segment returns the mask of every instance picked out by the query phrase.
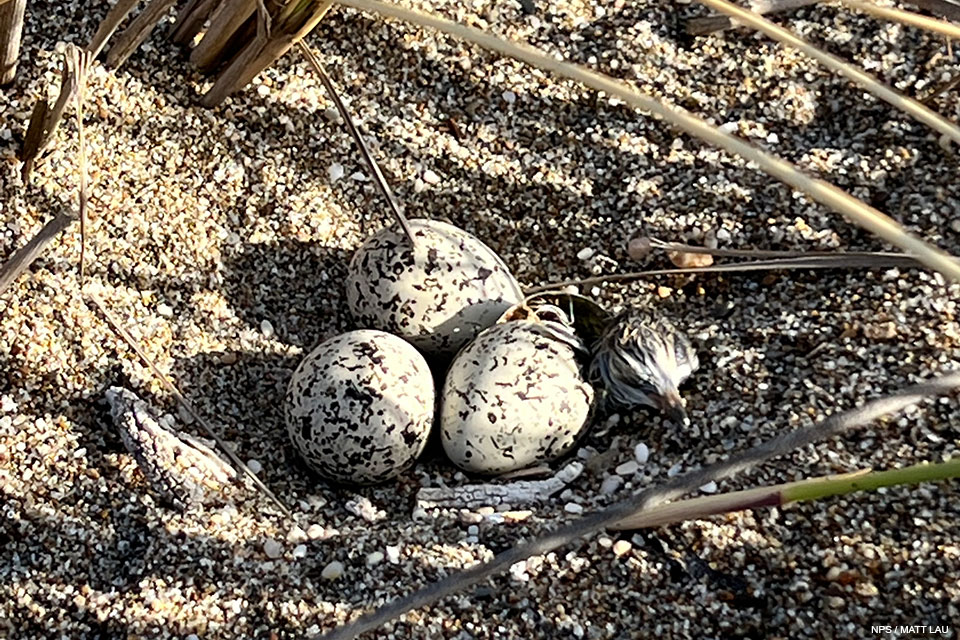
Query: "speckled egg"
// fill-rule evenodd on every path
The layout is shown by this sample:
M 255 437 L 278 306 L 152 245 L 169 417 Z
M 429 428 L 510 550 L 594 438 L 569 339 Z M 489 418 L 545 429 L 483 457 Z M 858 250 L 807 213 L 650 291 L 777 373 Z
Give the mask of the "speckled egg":
M 401 338 L 376 330 L 361 330 L 345 333 L 321 343 L 298 366 L 292 378 L 285 400 L 285 418 L 289 434 L 295 446 L 312 469 L 325 478 L 342 483 L 372 484 L 388 480 L 411 466 L 426 444 L 434 416 L 435 391 L 433 377 L 423 356 L 412 346 Z
M 485 330 L 456 356 L 449 369 L 442 394 L 441 437 L 445 452 L 456 465 L 467 471 L 484 474 L 497 474 L 519 469 L 557 458 L 569 450 L 588 426 L 594 395 L 592 387 L 585 381 L 574 350 L 568 342 L 560 339 L 539 321 L 517 320 L 495 325 Z
M 406 339 L 428 356 L 449 357 L 484 329 L 494 324 L 504 311 L 522 299 L 521 289 L 507 267 L 495 252 L 474 236 L 452 225 L 437 221 L 417 219 L 409 221 L 416 243 L 416 252 L 412 251 L 408 240 L 398 228 L 387 228 L 367 239 L 352 258 L 347 275 L 347 299 L 350 310 L 360 325 L 388 331 Z

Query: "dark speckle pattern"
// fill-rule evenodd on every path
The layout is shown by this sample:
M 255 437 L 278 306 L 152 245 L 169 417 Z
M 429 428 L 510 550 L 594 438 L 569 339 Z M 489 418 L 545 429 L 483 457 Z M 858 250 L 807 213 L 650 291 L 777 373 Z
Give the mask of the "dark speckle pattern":
M 285 400 L 285 417 L 290 437 L 305 460 L 321 476 L 341 483 L 370 484 L 387 481 L 411 466 L 425 446 L 432 425 L 435 393 L 432 375 L 424 358 L 413 346 L 398 337 L 376 330 L 360 330 L 346 333 L 323 342 L 302 361 L 293 375 Z
M 522 291 L 503 261 L 479 239 L 452 225 L 438 221 L 412 220 L 410 225 L 417 243 L 415 256 L 405 237 L 395 228 L 384 229 L 366 240 L 351 260 L 347 280 L 347 296 L 349 307 L 359 324 L 393 333 L 404 338 L 430 356 L 451 356 L 484 329 L 495 323 L 505 310 L 522 299 Z
M 441 437 L 446 454 L 458 466 L 467 471 L 486 474 L 502 473 L 558 458 L 570 449 L 588 425 L 594 394 L 592 387 L 585 381 L 572 348 L 532 321 L 520 320 L 496 325 L 487 329 L 457 355 L 450 367 L 443 390 L 441 418 Z

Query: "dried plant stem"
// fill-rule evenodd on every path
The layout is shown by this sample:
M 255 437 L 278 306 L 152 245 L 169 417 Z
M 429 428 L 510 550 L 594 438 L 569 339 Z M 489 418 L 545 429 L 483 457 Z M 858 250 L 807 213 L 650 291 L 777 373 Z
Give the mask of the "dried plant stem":
M 832 70 L 859 85 L 874 95 L 908 114 L 960 145 L 960 128 L 919 102 L 900 93 L 852 65 L 831 54 L 816 48 L 787 30 L 751 11 L 743 9 L 726 0 L 697 0 L 702 4 L 729 16 L 738 22 L 761 32 L 779 42 L 797 49 Z
M 78 186 L 78 207 L 81 239 L 79 260 L 80 264 L 79 268 L 81 287 L 85 279 L 86 220 L 88 197 L 87 172 L 85 142 L 83 122 L 84 94 L 87 68 L 89 62 L 92 58 L 92 54 L 75 46 L 71 46 L 70 51 L 76 75 L 75 91 L 76 105 L 75 113 L 78 137 L 78 169 L 79 173 Z
M 176 0 L 152 0 L 146 7 L 117 38 L 117 40 L 107 53 L 106 58 L 106 64 L 111 67 L 120 67 L 138 47 L 145 41 L 157 24 L 171 7 L 175 4 Z
M 840 4 L 875 17 L 900 23 L 941 34 L 953 39 L 960 39 L 960 27 L 949 22 L 931 18 L 914 13 L 898 9 L 878 6 L 872 3 L 858 0 L 839 0 Z
M 91 293 L 86 293 L 84 297 L 88 305 L 96 308 L 114 332 L 122 338 L 183 408 L 203 429 L 208 436 L 213 439 L 234 465 L 240 472 L 250 478 L 254 485 L 278 507 L 287 518 L 292 518 L 291 512 L 263 483 L 246 465 L 239 457 L 199 414 L 190 402 L 168 378 L 161 371 L 133 337 L 97 296 Z
M 762 462 L 783 455 L 801 447 L 839 435 L 869 423 L 885 415 L 903 410 L 929 396 L 950 393 L 960 386 L 960 374 L 954 373 L 908 388 L 893 395 L 869 402 L 857 409 L 832 415 L 821 423 L 777 436 L 754 448 L 732 455 L 729 459 L 677 477 L 657 487 L 650 488 L 601 511 L 592 513 L 529 542 L 523 543 L 499 554 L 492 560 L 451 575 L 407 596 L 398 599 L 331 632 L 315 637 L 319 640 L 350 640 L 366 632 L 371 631 L 413 609 L 421 608 L 506 570 L 511 566 L 532 556 L 542 555 L 611 526 L 629 517 L 637 517 L 663 502 L 677 498 L 710 482 L 730 477 Z
M 715 14 L 701 18 L 694 18 L 687 21 L 685 30 L 692 35 L 704 35 L 738 26 L 729 16 Z M 782 12 L 814 4 L 821 0 L 756 0 L 748 3 L 748 9 L 758 14 L 766 14 Z
M 181 10 L 178 14 L 170 38 L 173 42 L 183 45 L 189 44 L 202 29 L 204 24 L 208 17 L 214 14 L 214 10 L 222 0 L 191 0 Z
M 347 129 L 360 151 L 365 163 L 375 178 L 375 182 L 389 205 L 395 219 L 402 229 L 412 247 L 416 247 L 415 239 L 406 217 L 399 202 L 390 188 L 378 164 L 371 153 L 362 135 L 319 60 L 308 45 L 301 41 L 298 45 L 303 54 L 314 69 L 339 112 Z
M 873 471 L 867 469 L 845 474 L 809 478 L 801 481 L 695 498 L 661 505 L 627 518 L 609 527 L 615 530 L 628 530 L 663 526 L 674 523 L 704 518 L 714 515 L 764 507 L 783 506 L 794 502 L 807 501 L 906 484 L 916 484 L 960 477 L 960 457 L 939 463 L 923 463 L 903 468 L 884 471 Z
M 10 0 L 0 5 L 0 85 L 8 84 L 13 81 L 16 75 L 17 64 L 19 56 L 23 25 L 25 14 L 26 0 Z
M 915 5 L 929 12 L 953 21 L 960 21 L 960 5 L 946 0 L 905 0 L 910 4 Z
M 108 40 L 133 9 L 139 4 L 140 0 L 119 0 L 110 9 L 104 19 L 100 24 L 93 38 L 87 48 L 91 55 L 91 59 L 95 59 L 102 51 Z
M 191 53 L 190 62 L 203 71 L 215 66 L 220 60 L 223 52 L 236 32 L 254 13 L 257 9 L 257 0 L 238 0 L 230 4 L 229 10 L 222 11 L 212 19 L 210 25 L 203 37 Z
M 474 28 L 377 0 L 339 0 L 340 4 L 392 17 L 435 29 L 466 41 L 517 59 L 560 76 L 575 80 L 591 88 L 619 98 L 632 106 L 652 113 L 694 136 L 754 163 L 763 171 L 804 193 L 814 200 L 829 207 L 908 253 L 914 254 L 924 263 L 954 281 L 960 281 L 960 265 L 947 254 L 910 234 L 891 218 L 825 181 L 808 176 L 788 162 L 756 148 L 747 142 L 708 124 L 701 119 L 678 107 L 667 106 L 622 82 L 579 66 L 559 60 L 531 47 L 498 38 Z
M 4 294 L 11 285 L 46 249 L 51 242 L 77 218 L 65 212 L 59 212 L 25 245 L 14 253 L 0 268 L 0 295 Z
M 209 107 L 219 104 L 228 96 L 246 85 L 263 70 L 283 55 L 316 26 L 333 4 L 333 0 L 300 0 L 289 3 L 273 21 L 274 25 L 270 35 L 258 34 L 230 63 L 217 79 L 212 87 L 202 99 L 202 105 Z

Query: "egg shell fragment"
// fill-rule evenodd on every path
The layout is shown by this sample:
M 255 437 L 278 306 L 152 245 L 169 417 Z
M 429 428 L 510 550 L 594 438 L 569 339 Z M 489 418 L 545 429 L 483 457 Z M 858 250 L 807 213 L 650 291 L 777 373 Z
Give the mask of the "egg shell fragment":
M 409 221 L 416 243 L 416 252 L 412 251 L 408 240 L 397 227 L 387 228 L 370 237 L 358 248 L 349 265 L 347 280 L 347 300 L 357 324 L 390 332 L 408 340 L 428 356 L 449 357 L 484 329 L 494 324 L 504 311 L 522 299 L 522 291 L 507 267 L 495 252 L 474 236 L 452 225 L 438 221 L 417 219 Z
M 588 426 L 594 395 L 593 389 L 584 379 L 572 347 L 553 337 L 538 322 L 519 320 L 496 325 L 485 330 L 456 356 L 449 369 L 442 394 L 441 437 L 446 455 L 459 467 L 472 473 L 497 474 L 524 468 L 558 458 L 572 447 Z
M 297 449 L 309 466 L 324 478 L 342 483 L 373 484 L 388 480 L 410 467 L 425 447 L 433 421 L 435 396 L 433 377 L 423 356 L 410 344 L 398 337 L 376 330 L 358 330 L 339 335 L 320 344 L 298 366 L 291 380 L 285 400 L 285 417 L 289 435 Z

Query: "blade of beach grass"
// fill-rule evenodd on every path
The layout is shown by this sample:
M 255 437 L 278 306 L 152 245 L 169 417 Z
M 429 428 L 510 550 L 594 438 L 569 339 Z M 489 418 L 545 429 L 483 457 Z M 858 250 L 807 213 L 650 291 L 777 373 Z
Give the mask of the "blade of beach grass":
M 170 40 L 181 45 L 188 45 L 202 29 L 208 17 L 216 15 L 215 9 L 221 4 L 223 0 L 193 0 L 184 6 L 178 14 L 169 36 Z
M 22 247 L 13 253 L 9 259 L 0 268 L 0 296 L 2 296 L 10 286 L 46 249 L 49 244 L 77 218 L 67 213 L 62 211 L 55 214 L 53 219 L 46 223 L 36 235 Z
M 819 500 L 824 498 L 906 484 L 916 484 L 956 478 L 960 477 L 960 457 L 937 463 L 922 463 L 904 468 L 882 471 L 866 469 L 851 473 L 810 478 L 800 481 L 694 498 L 661 505 L 624 519 L 608 528 L 615 530 L 628 530 L 657 527 L 680 522 L 705 518 L 710 516 L 764 507 L 784 506 L 794 502 Z
M 261 492 L 280 509 L 286 517 L 292 519 L 292 514 L 286 506 L 247 466 L 240 458 L 198 413 L 191 403 L 156 365 L 135 339 L 97 296 L 90 292 L 85 292 L 83 296 L 87 305 L 99 312 L 109 326 L 133 351 L 184 409 L 201 427 L 208 436 L 213 439 L 241 474 L 246 475 Z
M 776 250 L 746 249 L 713 249 L 705 247 L 663 241 L 655 238 L 647 238 L 650 248 L 658 250 L 705 254 L 717 257 L 741 257 L 759 259 L 822 257 L 830 259 L 853 258 L 857 259 L 861 258 L 874 259 L 879 261 L 888 260 L 905 260 L 904 264 L 910 264 L 914 266 L 919 264 L 915 257 L 900 253 L 892 252 L 834 251 L 798 251 Z
M 714 14 L 700 18 L 692 18 L 686 22 L 686 32 L 692 35 L 704 35 L 738 26 L 726 15 Z M 748 3 L 749 10 L 762 15 L 783 12 L 821 2 L 819 0 L 756 0 Z
M 708 482 L 730 477 L 762 462 L 783 455 L 801 447 L 846 433 L 888 414 L 900 411 L 930 396 L 951 393 L 960 385 L 960 373 L 950 373 L 921 384 L 909 387 L 897 393 L 868 402 L 858 408 L 832 415 L 820 423 L 779 435 L 758 446 L 732 455 L 728 459 L 676 477 L 658 486 L 646 489 L 601 511 L 588 514 L 531 541 L 521 543 L 497 555 L 489 561 L 452 574 L 419 590 L 395 600 L 327 633 L 313 636 L 314 640 L 351 640 L 398 618 L 408 611 L 430 605 L 445 597 L 469 587 L 506 570 L 511 566 L 532 556 L 541 555 L 572 543 L 585 536 L 593 534 L 627 518 L 640 515 L 662 503 L 696 490 Z
M 415 239 L 406 217 L 399 202 L 392 191 L 378 164 L 372 155 L 354 121 L 321 63 L 310 47 L 301 40 L 298 44 L 301 51 L 320 78 L 324 86 L 339 112 L 351 136 L 358 147 L 368 168 L 374 176 L 376 184 L 389 205 L 395 219 L 402 229 L 412 247 L 416 247 Z
M 139 4 L 140 0 L 118 0 L 111 8 L 99 26 L 95 34 L 87 48 L 91 55 L 91 59 L 95 59 L 101 52 L 109 39 L 134 8 Z
M 86 222 L 86 216 L 88 201 L 87 169 L 83 117 L 85 84 L 88 65 L 92 57 L 91 53 L 74 45 L 70 45 L 69 50 L 76 76 L 75 101 L 75 114 L 78 137 L 78 152 L 77 156 L 79 176 L 78 185 L 78 211 L 81 237 L 79 263 L 79 277 L 82 288 L 85 278 Z
M 222 11 L 211 20 L 210 24 L 203 37 L 190 54 L 190 62 L 202 71 L 210 69 L 221 61 L 221 54 L 237 31 L 254 13 L 257 9 L 257 0 L 239 0 L 231 3 L 228 10 Z
M 826 255 L 749 261 L 700 267 L 650 270 L 597 276 L 580 279 L 567 280 L 529 288 L 524 290 L 526 296 L 573 286 L 590 286 L 605 283 L 621 283 L 661 276 L 698 274 L 707 273 L 739 273 L 778 270 L 859 268 L 864 269 L 887 268 L 906 268 L 923 266 L 921 262 L 911 256 L 900 254 L 850 254 L 840 253 L 832 256 Z
M 960 266 L 951 256 L 907 232 L 893 219 L 828 182 L 808 176 L 788 162 L 761 150 L 747 142 L 708 124 L 680 107 L 668 106 L 640 92 L 623 82 L 580 66 L 565 62 L 527 45 L 505 40 L 473 28 L 438 17 L 377 0 L 338 0 L 342 5 L 387 16 L 437 30 L 449 35 L 514 58 L 560 76 L 577 81 L 591 88 L 619 98 L 631 106 L 654 114 L 695 137 L 754 163 L 763 171 L 802 192 L 814 200 L 842 214 L 850 220 L 910 254 L 914 254 L 926 265 L 944 274 L 949 280 L 960 281 Z
M 742 8 L 726 0 L 697 0 L 702 4 L 731 17 L 739 23 L 757 30 L 781 43 L 799 50 L 838 74 L 842 75 L 865 89 L 874 95 L 951 139 L 960 146 L 960 128 L 921 103 L 900 93 L 852 65 L 831 54 L 816 48 L 786 29 L 780 27 L 756 13 Z
M 939 33 L 953 39 L 960 39 L 960 26 L 947 21 L 931 18 L 915 13 L 893 8 L 879 6 L 870 2 L 864 2 L 860 0 L 838 0 L 840 4 L 852 9 L 886 20 L 897 22 L 929 31 Z
M 946 0 L 905 0 L 908 4 L 912 4 L 933 14 L 954 21 L 960 21 L 960 4 Z
M 26 0 L 10 0 L 0 5 L 0 86 L 11 82 L 15 79 L 20 50 L 26 4 Z

